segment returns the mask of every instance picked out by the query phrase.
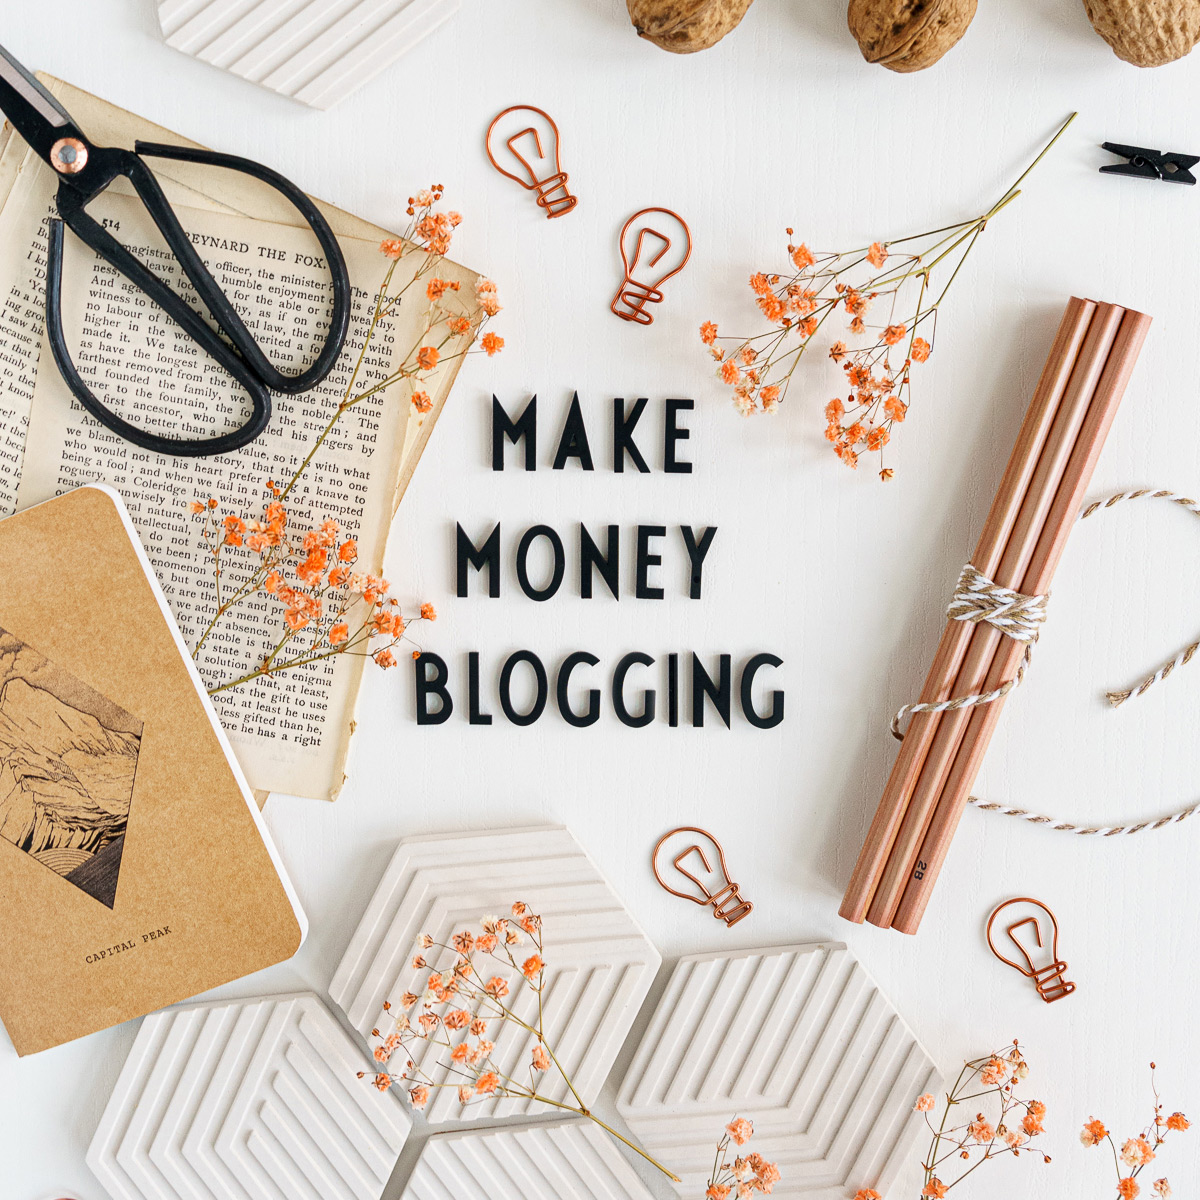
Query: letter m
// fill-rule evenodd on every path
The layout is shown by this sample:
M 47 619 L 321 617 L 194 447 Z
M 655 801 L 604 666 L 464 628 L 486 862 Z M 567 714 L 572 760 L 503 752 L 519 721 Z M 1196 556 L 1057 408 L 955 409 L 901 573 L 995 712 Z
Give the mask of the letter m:
M 524 440 L 524 468 L 527 472 L 536 470 L 536 428 L 537 396 L 533 395 L 518 419 L 512 421 L 497 397 L 493 394 L 492 423 L 492 470 L 497 471 L 505 470 L 505 453 L 504 440 L 506 436 L 515 446 Z
M 460 525 L 456 524 L 457 531 L 456 548 L 457 576 L 457 597 L 462 598 L 468 597 L 468 568 L 473 567 L 480 572 L 487 566 L 489 579 L 489 597 L 498 598 L 500 594 L 500 523 L 496 522 L 493 531 L 478 549 Z

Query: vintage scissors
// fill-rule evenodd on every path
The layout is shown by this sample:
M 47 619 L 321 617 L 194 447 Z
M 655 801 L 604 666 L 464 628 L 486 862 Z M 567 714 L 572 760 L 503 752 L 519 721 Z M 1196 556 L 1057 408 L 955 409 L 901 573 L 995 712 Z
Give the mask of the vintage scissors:
M 127 440 L 152 451 L 181 456 L 215 455 L 243 447 L 263 432 L 271 415 L 271 391 L 294 395 L 313 388 L 330 373 L 343 347 L 349 324 L 351 291 L 345 260 L 330 227 L 311 200 L 286 178 L 251 160 L 189 147 L 136 142 L 133 151 L 97 146 L 89 141 L 54 97 L 0 45 L 0 108 L 18 133 L 60 177 L 56 203 L 60 220 L 50 220 L 46 293 L 47 332 L 54 360 L 75 397 L 97 420 Z M 198 255 L 150 168 L 143 161 L 148 156 L 221 167 L 251 176 L 279 191 L 302 215 L 321 246 L 334 285 L 330 329 L 315 360 L 300 374 L 284 375 L 270 362 Z M 203 439 L 163 437 L 132 425 L 98 399 L 76 369 L 64 341 L 61 313 L 63 224 L 167 314 L 250 394 L 253 410 L 244 425 L 234 431 Z M 119 176 L 127 178 L 213 319 L 215 330 L 173 290 L 123 246 L 85 208 Z

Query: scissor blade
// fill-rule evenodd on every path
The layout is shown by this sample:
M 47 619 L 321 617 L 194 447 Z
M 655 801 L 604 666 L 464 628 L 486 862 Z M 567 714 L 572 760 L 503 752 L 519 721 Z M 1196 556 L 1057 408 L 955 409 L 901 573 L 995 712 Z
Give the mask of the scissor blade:
M 23 138 L 43 157 L 47 155 L 51 144 L 60 136 L 57 131 L 73 124 L 71 117 L 50 93 L 18 62 L 0 45 L 0 108 Z

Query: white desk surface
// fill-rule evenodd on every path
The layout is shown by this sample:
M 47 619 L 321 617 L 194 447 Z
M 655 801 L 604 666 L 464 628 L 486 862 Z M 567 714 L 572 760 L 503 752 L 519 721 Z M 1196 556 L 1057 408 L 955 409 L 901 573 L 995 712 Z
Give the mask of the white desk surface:
M 933 70 L 905 77 L 866 65 L 845 28 L 842 0 L 758 0 L 739 29 L 715 50 L 677 58 L 635 39 L 619 0 L 465 0 L 459 15 L 387 72 L 326 114 L 311 111 L 165 48 L 149 0 L 27 0 L 6 5 L 2 42 L 16 55 L 202 142 L 269 162 L 309 190 L 382 223 L 400 223 L 408 193 L 436 180 L 465 215 L 454 254 L 500 282 L 505 353 L 469 359 L 398 517 L 387 571 L 403 598 L 434 601 L 442 615 L 425 644 L 450 660 L 461 706 L 467 650 L 481 650 L 487 681 L 512 649 L 530 647 L 552 662 L 581 647 L 600 655 L 600 681 L 624 652 L 779 653 L 788 714 L 778 729 L 621 727 L 608 709 L 594 729 L 570 729 L 551 711 L 532 727 L 416 726 L 409 665 L 367 678 L 348 785 L 336 805 L 273 796 L 265 813 L 312 922 L 309 940 L 292 962 L 223 990 L 233 996 L 325 985 L 399 835 L 541 821 L 567 824 L 596 859 L 666 956 L 725 947 L 839 938 L 850 944 L 946 1070 L 1019 1036 L 1029 1047 L 1031 1090 L 1047 1102 L 1049 1168 L 1031 1160 L 992 1163 L 963 1188 L 972 1197 L 1086 1198 L 1111 1194 L 1111 1161 L 1078 1145 L 1078 1128 L 1093 1113 L 1127 1136 L 1146 1120 L 1152 1057 L 1166 1105 L 1200 1115 L 1195 949 L 1200 821 L 1129 839 L 1074 839 L 993 815 L 967 813 L 922 932 L 914 939 L 841 922 L 835 909 L 895 752 L 886 722 L 923 678 L 948 592 L 977 535 L 1065 300 L 1071 293 L 1118 301 L 1157 318 L 1095 478 L 1095 496 L 1147 483 L 1198 494 L 1196 354 L 1200 319 L 1200 190 L 1100 176 L 1103 140 L 1200 153 L 1200 56 L 1150 72 L 1120 63 L 1089 27 L 1079 0 L 985 3 L 964 42 Z M 976 791 L 1029 808 L 1101 823 L 1167 812 L 1196 800 L 1200 664 L 1115 713 L 1101 690 L 1139 679 L 1200 629 L 1200 523 L 1155 505 L 1124 509 L 1077 530 L 1055 584 L 1052 614 L 1027 685 L 1009 705 Z M 784 226 L 828 249 L 916 231 L 982 212 L 1071 109 L 1081 114 L 1062 145 L 982 239 L 943 311 L 936 356 L 920 373 L 912 413 L 894 441 L 894 483 L 838 465 L 820 436 L 830 376 L 795 392 L 777 419 L 740 420 L 706 366 L 695 332 L 704 318 L 750 328 L 747 275 L 783 260 Z M 680 559 L 666 558 L 667 601 L 582 600 L 568 587 L 545 605 L 521 598 L 509 562 L 501 600 L 453 598 L 453 522 L 479 533 L 497 518 L 514 534 L 535 523 L 717 523 L 701 602 L 685 598 Z M 102 1200 L 83 1155 L 137 1027 L 133 1024 L 21 1061 L 0 1045 L 0 1198 Z M 694 475 L 549 472 L 547 448 L 577 388 L 603 465 L 612 396 L 692 396 Z M 656 203 L 688 217 L 697 248 L 649 330 L 611 318 L 616 234 L 629 212 Z M 524 193 L 491 171 L 480 144 L 492 114 L 523 101 L 555 113 L 579 207 L 569 218 L 547 223 Z M 650 845 L 677 822 L 716 830 L 756 912 L 731 932 L 658 889 L 646 866 Z M 981 926 L 993 903 L 1028 892 L 1055 906 L 1077 995 L 1051 1007 L 986 951 Z M 547 414 L 539 473 L 491 473 L 487 412 L 493 391 L 513 407 L 535 390 Z M 1200 1139 L 1178 1138 L 1157 1161 L 1182 1195 L 1200 1186 Z M 413 1154 L 407 1151 L 386 1195 L 398 1197 Z M 915 1172 L 888 1199 L 916 1195 Z

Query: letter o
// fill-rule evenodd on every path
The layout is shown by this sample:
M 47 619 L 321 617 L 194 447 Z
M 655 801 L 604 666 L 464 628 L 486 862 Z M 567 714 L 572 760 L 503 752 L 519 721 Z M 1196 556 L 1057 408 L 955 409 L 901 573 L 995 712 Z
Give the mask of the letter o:
M 519 650 L 508 657 L 502 669 L 499 684 L 499 695 L 501 706 L 508 720 L 514 725 L 527 726 L 536 722 L 544 710 L 548 694 L 548 681 L 545 669 L 537 655 L 528 650 Z M 511 677 L 516 666 L 522 662 L 528 663 L 533 669 L 537 686 L 537 692 L 533 705 L 527 713 L 519 713 L 512 705 L 510 694 Z
M 516 568 L 519 584 L 526 596 L 536 601 L 545 601 L 554 595 L 561 585 L 565 571 L 565 551 L 560 537 L 554 529 L 546 525 L 535 525 L 526 531 L 519 543 L 516 558 Z M 539 537 L 546 537 L 550 543 L 553 555 L 553 566 L 551 579 L 544 589 L 536 589 L 531 585 L 528 574 L 528 554 L 534 540 Z

